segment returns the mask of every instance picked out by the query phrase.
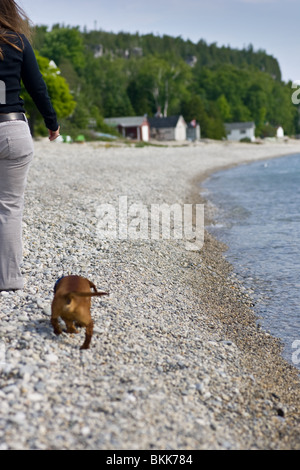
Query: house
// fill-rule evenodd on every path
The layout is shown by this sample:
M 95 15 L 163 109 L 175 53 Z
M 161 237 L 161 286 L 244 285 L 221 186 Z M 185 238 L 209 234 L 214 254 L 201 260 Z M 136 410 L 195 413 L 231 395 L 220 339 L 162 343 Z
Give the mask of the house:
M 146 116 L 136 117 L 124 117 L 110 118 L 104 119 L 104 122 L 111 127 L 118 128 L 119 133 L 125 138 L 128 138 L 140 141 L 148 142 L 150 138 L 150 126 L 148 120 Z
M 255 141 L 255 123 L 253 122 L 240 122 L 236 123 L 224 123 L 227 136 L 227 139 L 231 141 L 239 141 L 245 138 L 249 138 L 251 142 Z
M 197 120 L 193 120 L 188 124 L 187 129 L 187 140 L 191 141 L 195 141 L 200 140 L 201 136 L 200 125 L 195 121 Z
M 276 133 L 276 137 L 279 138 L 283 138 L 284 136 L 284 131 L 282 127 L 280 125 L 278 128 L 277 126 Z
M 177 141 L 182 141 L 186 140 L 187 136 L 187 125 L 183 117 L 179 115 L 175 116 L 165 117 L 158 117 L 148 118 L 150 126 L 150 134 L 151 138 L 159 140 L 168 141 L 174 140 Z

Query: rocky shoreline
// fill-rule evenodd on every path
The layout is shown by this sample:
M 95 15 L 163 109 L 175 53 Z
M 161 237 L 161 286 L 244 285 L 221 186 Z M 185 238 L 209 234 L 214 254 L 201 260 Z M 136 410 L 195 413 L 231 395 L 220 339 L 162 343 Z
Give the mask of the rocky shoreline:
M 99 204 L 107 203 L 117 207 L 120 197 L 127 195 L 128 203 L 159 204 L 205 204 L 199 194 L 199 182 L 214 170 L 249 161 L 299 152 L 299 143 L 259 145 L 210 143 L 181 147 L 109 148 L 95 144 L 60 145 L 37 142 L 35 158 L 29 175 L 24 216 L 24 265 L 25 289 L 21 292 L 0 294 L 0 449 L 103 449 L 107 450 L 152 449 L 300 449 L 299 372 L 282 358 L 280 342 L 257 327 L 251 299 L 244 291 L 223 255 L 225 247 L 206 232 L 204 247 L 199 251 L 187 251 L 183 240 L 140 240 L 126 239 L 100 240 L 97 234 Z M 67 273 L 80 274 L 90 278 L 100 288 L 110 290 L 110 298 L 92 301 L 92 313 L 95 323 L 95 331 L 90 350 L 79 352 L 83 334 L 54 336 L 49 321 L 53 286 L 57 278 Z

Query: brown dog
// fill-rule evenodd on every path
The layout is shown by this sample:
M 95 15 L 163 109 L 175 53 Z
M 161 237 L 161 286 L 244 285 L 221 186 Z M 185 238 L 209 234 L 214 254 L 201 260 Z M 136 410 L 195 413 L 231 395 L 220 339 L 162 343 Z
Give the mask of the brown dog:
M 75 275 L 71 275 L 60 278 L 56 283 L 54 289 L 54 296 L 51 308 L 51 322 L 55 335 L 60 335 L 62 331 L 59 325 L 58 319 L 61 318 L 65 322 L 67 329 L 67 333 L 78 333 L 74 324 L 85 327 L 86 331 L 85 340 L 80 349 L 88 349 L 90 344 L 93 333 L 93 322 L 90 311 L 92 296 L 98 296 L 109 295 L 105 292 L 99 292 L 91 281 L 83 277 Z M 90 292 L 92 287 L 95 292 Z

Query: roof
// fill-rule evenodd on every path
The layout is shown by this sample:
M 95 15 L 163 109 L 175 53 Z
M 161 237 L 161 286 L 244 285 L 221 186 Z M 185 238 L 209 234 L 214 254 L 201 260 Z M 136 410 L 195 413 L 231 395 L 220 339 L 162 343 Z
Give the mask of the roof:
M 140 126 L 145 122 L 147 122 L 147 117 L 143 116 L 134 116 L 132 117 L 120 117 L 108 118 L 104 119 L 104 122 L 109 125 L 113 127 L 119 126 L 124 127 L 136 127 Z
M 176 127 L 179 120 L 181 117 L 183 120 L 182 116 L 178 115 L 179 116 L 161 117 L 148 118 L 149 123 L 151 128 L 174 128 Z
M 239 130 L 243 130 L 255 128 L 255 123 L 253 122 L 238 122 L 234 123 L 224 123 L 226 131 Z

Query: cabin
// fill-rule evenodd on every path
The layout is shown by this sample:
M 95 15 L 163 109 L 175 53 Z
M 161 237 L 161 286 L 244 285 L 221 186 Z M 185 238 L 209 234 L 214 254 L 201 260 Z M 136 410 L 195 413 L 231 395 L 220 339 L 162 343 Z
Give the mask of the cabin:
M 200 126 L 197 122 L 196 120 L 192 120 L 187 126 L 187 140 L 195 142 L 195 141 L 199 141 L 201 138 L 201 133 Z
M 187 137 L 187 125 L 184 119 L 180 114 L 176 116 L 164 117 L 158 117 L 148 118 L 150 126 L 150 134 L 151 138 L 162 141 L 185 141 Z
M 253 122 L 239 122 L 235 123 L 226 123 L 224 124 L 227 136 L 228 141 L 240 141 L 243 139 L 247 138 L 252 142 L 256 141 L 255 140 L 255 123 Z
M 150 139 L 150 126 L 148 120 L 146 116 L 139 116 L 135 117 L 126 117 L 108 118 L 103 120 L 108 126 L 112 127 L 117 128 L 120 134 L 125 138 L 129 138 L 134 140 L 148 142 Z
M 282 127 L 283 126 L 279 126 L 278 128 L 277 126 L 276 133 L 276 137 L 280 139 L 283 138 L 284 138 L 284 131 Z

